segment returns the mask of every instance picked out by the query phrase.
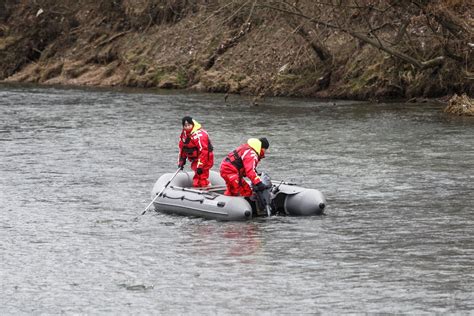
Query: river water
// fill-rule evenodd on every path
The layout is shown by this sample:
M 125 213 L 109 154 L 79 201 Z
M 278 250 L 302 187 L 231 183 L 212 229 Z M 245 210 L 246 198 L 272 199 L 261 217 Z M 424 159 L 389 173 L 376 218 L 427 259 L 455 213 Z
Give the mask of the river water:
M 225 103 L 222 95 L 112 90 L 42 88 L 27 86 L 0 86 L 0 277 L 1 281 L 0 314 L 252 314 L 361 313 L 472 314 L 474 310 L 473 172 L 474 168 L 474 119 L 446 116 L 436 104 L 366 104 L 358 102 L 297 99 L 267 99 L 252 107 L 247 97 L 230 96 Z M 227 223 L 147 212 L 143 217 L 139 215 L 150 201 L 150 190 L 160 174 L 176 171 L 177 142 L 183 115 L 192 115 L 209 131 L 215 148 L 216 168 L 225 154 L 250 137 L 268 137 L 271 149 L 258 168 L 277 178 L 320 190 L 327 196 L 326 217 L 278 217 L 242 222 Z

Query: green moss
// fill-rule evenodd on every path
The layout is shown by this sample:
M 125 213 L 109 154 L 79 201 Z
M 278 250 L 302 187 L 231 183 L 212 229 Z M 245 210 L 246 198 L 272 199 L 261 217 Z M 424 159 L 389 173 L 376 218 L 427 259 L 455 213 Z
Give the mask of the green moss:
M 299 76 L 294 74 L 278 74 L 276 78 L 276 83 L 292 83 L 299 78 Z
M 355 59 L 354 62 L 348 64 L 348 70 L 345 77 L 346 82 L 345 86 L 349 91 L 350 94 L 357 94 L 364 93 L 369 90 L 373 89 L 378 86 L 385 80 L 386 73 L 384 73 L 383 67 L 384 61 L 382 57 L 377 60 L 367 60 L 367 62 L 363 62 L 362 60 Z
M 145 74 L 148 69 L 149 67 L 150 69 L 151 62 L 149 59 L 141 57 L 135 65 L 134 64 L 133 70 L 140 75 L 141 75 Z
M 165 75 L 165 72 L 161 69 L 157 69 L 154 74 L 153 77 L 153 81 L 155 85 L 158 85 L 161 80 L 162 80 Z
M 187 86 L 188 80 L 187 73 L 183 70 L 179 70 L 176 75 L 176 83 L 178 87 L 183 88 Z

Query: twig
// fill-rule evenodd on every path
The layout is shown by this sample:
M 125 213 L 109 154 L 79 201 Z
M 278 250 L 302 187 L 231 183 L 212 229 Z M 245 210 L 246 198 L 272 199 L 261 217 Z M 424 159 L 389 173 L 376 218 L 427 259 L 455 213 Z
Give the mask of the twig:
M 108 39 L 105 40 L 96 45 L 95 48 L 97 48 L 104 45 L 109 43 L 118 38 L 126 34 L 131 32 L 131 30 L 129 30 L 117 34 L 113 36 Z
M 225 8 L 234 3 L 230 2 L 229 3 L 221 7 L 217 10 L 215 11 L 200 23 L 197 25 L 193 27 L 193 29 L 197 28 L 202 25 L 206 23 L 209 19 L 215 15 L 216 15 Z
M 244 4 L 237 9 L 233 14 L 224 20 L 221 24 L 221 25 L 230 20 L 243 8 L 251 1 L 249 0 L 247 0 Z

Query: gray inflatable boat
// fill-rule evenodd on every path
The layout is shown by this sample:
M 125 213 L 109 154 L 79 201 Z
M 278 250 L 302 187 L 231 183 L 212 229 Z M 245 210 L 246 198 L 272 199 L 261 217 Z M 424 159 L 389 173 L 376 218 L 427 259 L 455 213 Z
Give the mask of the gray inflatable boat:
M 152 196 L 155 211 L 159 212 L 226 221 L 240 221 L 249 220 L 255 217 L 276 215 L 305 216 L 322 215 L 326 205 L 325 197 L 320 191 L 301 187 L 281 181 L 272 184 L 270 178 L 265 173 L 261 175 L 262 182 L 266 185 L 266 190 L 258 192 L 254 197 L 250 198 L 227 196 L 223 194 L 225 190 L 225 182 L 217 172 L 211 171 L 209 179 L 212 186 L 205 188 L 192 188 L 192 182 L 193 172 L 180 172 L 176 175 L 169 173 L 162 175 L 156 182 L 152 191 Z

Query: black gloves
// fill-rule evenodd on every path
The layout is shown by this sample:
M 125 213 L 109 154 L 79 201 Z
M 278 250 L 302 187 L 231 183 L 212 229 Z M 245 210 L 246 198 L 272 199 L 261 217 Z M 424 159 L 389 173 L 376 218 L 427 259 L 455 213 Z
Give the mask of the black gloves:
M 203 171 L 202 168 L 197 168 L 196 171 L 197 174 L 200 175 L 204 172 Z
M 266 189 L 266 186 L 261 182 L 257 183 L 256 186 L 255 184 L 253 188 L 255 192 L 262 191 Z
M 183 170 L 184 166 L 186 162 L 186 159 L 184 158 L 180 158 L 178 165 L 178 168 L 182 170 Z

